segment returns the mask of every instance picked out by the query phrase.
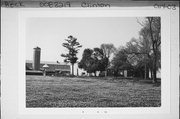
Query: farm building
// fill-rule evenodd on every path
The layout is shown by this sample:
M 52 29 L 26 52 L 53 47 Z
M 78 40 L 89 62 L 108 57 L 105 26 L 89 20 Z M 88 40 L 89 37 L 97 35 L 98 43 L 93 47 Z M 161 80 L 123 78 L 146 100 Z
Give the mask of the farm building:
M 26 60 L 26 75 L 43 75 L 45 71 L 46 75 L 57 76 L 61 76 L 65 75 L 65 76 L 70 74 L 70 65 L 64 64 L 66 63 L 52 62 L 42 61 L 40 60 L 41 52 L 41 48 L 38 47 L 34 48 L 33 56 L 33 60 Z
M 29 74 L 42 74 L 45 68 L 43 66 L 45 65 L 49 67 L 46 67 L 47 76 L 48 75 L 58 76 L 65 75 L 69 75 L 70 73 L 70 65 L 64 64 L 65 63 L 53 62 L 41 61 L 40 64 L 40 69 L 38 70 L 34 70 L 33 67 L 33 61 L 31 60 L 26 60 L 26 72 L 27 76 Z

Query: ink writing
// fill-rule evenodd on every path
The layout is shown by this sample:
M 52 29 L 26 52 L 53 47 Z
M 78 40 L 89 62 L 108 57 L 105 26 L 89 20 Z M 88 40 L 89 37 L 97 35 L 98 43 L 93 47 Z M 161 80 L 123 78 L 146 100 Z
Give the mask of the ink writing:
M 1 6 L 7 7 L 10 8 L 23 7 L 25 6 L 22 1 L 3 1 L 5 2 L 1 2 Z
M 72 7 L 71 6 L 70 2 L 55 2 L 49 1 L 51 2 L 40 2 L 39 6 L 40 4 L 40 8 L 41 7 L 56 8 L 68 7 Z
M 110 7 L 110 4 L 104 3 L 92 3 L 86 2 L 82 2 L 81 5 L 81 7 L 87 7 L 85 8 L 90 7 Z
M 172 10 L 176 10 L 176 5 L 174 4 L 168 4 L 162 3 L 164 4 L 156 4 L 158 3 L 154 4 L 154 8 L 161 9 L 167 9 Z

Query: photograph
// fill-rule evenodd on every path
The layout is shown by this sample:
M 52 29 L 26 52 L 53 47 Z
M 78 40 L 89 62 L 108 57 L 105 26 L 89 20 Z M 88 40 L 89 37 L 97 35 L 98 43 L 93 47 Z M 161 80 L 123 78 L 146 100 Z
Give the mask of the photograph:
M 25 24 L 26 35 L 25 36 L 25 68 L 26 104 L 26 108 L 49 108 L 82 107 L 117 107 L 121 108 L 126 107 L 161 107 L 161 27 L 161 17 L 157 16 L 145 16 L 143 17 L 49 17 L 37 17 L 27 18 Z

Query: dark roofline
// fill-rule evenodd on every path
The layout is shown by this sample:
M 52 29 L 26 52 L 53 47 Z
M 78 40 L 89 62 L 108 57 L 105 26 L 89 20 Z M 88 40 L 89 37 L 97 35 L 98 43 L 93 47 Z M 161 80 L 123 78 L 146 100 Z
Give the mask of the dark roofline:
M 41 61 L 40 64 L 48 64 L 61 65 L 69 66 L 71 65 L 61 62 L 57 63 L 57 62 L 43 61 Z M 31 60 L 26 60 L 26 63 L 33 63 L 33 61 Z

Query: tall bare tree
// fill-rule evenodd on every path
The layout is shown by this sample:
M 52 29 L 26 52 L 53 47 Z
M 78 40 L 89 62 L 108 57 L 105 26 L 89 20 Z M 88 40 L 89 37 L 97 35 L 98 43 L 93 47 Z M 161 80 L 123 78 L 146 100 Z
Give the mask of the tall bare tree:
M 147 54 L 149 53 L 148 50 L 147 44 L 145 40 L 140 38 L 138 39 L 133 38 L 128 42 L 127 42 L 126 46 L 126 50 L 124 51 L 128 54 L 128 58 L 127 59 L 131 64 L 134 68 L 134 70 L 142 69 L 143 66 L 144 68 L 144 77 L 145 79 L 149 76 L 148 75 L 147 69 L 148 69 L 147 65 L 148 63 L 148 59 Z
M 114 53 L 116 49 L 113 44 L 101 44 L 100 48 L 103 50 L 104 55 L 104 59 L 106 59 L 106 63 L 107 61 L 105 68 L 106 66 L 105 71 L 105 76 L 107 76 L 107 70 L 109 63 L 109 59 L 112 53 Z
M 158 68 L 158 64 L 160 63 L 158 63 L 160 60 L 160 53 L 161 49 L 160 51 L 161 46 L 160 48 L 161 42 L 161 33 L 160 35 L 161 29 L 161 23 L 160 19 L 161 21 L 160 17 L 147 17 L 147 21 L 148 21 L 146 26 L 148 31 L 149 31 L 151 41 L 152 45 L 153 59 L 153 81 L 154 83 L 157 82 L 157 78 L 156 76 Z
M 141 30 L 141 35 L 142 35 L 144 40 L 146 41 L 150 41 L 149 44 L 151 45 L 150 48 L 151 52 L 150 50 L 152 62 L 152 72 L 153 76 L 152 74 L 153 81 L 154 83 L 157 82 L 157 76 L 156 78 L 157 71 L 160 66 L 161 62 L 160 60 L 161 54 L 161 21 L 160 17 L 148 17 L 144 20 L 145 21 L 141 23 L 139 22 L 143 27 Z

